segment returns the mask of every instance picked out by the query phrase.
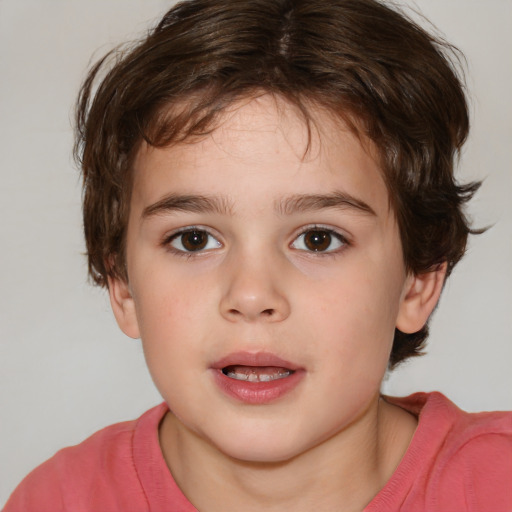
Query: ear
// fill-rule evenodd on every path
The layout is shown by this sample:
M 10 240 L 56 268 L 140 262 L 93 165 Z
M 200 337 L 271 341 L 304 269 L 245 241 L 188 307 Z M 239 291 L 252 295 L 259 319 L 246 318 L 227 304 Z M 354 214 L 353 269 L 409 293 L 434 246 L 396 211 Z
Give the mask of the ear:
M 428 320 L 436 305 L 440 297 L 446 275 L 446 271 L 447 265 L 444 263 L 437 266 L 430 271 L 416 275 L 411 275 L 408 277 L 404 288 L 403 297 L 400 306 L 396 326 L 399 330 L 405 333 L 413 333 L 421 330 Z
M 132 338 L 140 338 L 140 333 L 136 313 L 135 303 L 130 290 L 129 284 L 124 279 L 108 277 L 108 287 L 111 305 L 116 320 L 121 330 L 128 336 Z

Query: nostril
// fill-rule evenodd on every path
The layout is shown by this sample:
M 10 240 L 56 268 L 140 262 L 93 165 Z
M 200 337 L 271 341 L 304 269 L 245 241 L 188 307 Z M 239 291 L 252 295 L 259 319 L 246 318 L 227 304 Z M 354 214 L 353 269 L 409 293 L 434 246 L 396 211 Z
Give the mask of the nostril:
M 275 313 L 275 309 L 271 308 L 260 311 L 262 316 L 273 316 Z M 237 309 L 233 308 L 228 310 L 228 313 L 232 315 L 239 315 L 243 314 Z

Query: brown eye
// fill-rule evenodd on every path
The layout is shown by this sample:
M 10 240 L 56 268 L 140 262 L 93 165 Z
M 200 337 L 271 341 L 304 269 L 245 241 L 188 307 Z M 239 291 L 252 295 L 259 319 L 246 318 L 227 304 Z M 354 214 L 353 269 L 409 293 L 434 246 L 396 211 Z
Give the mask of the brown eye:
M 298 236 L 291 245 L 292 248 L 307 252 L 326 253 L 334 252 L 342 248 L 348 243 L 343 236 L 334 231 L 327 229 L 309 229 Z
M 208 238 L 207 234 L 201 231 L 191 231 L 185 233 L 181 235 L 181 241 L 184 248 L 188 251 L 195 251 L 203 249 L 206 246 Z
M 332 238 L 330 233 L 325 231 L 316 231 L 310 231 L 304 234 L 304 243 L 307 248 L 312 251 L 324 251 L 328 249 L 331 243 Z
M 179 252 L 195 252 L 217 248 L 222 245 L 211 235 L 207 231 L 196 229 L 192 229 L 190 230 L 181 232 L 174 235 L 170 240 L 170 245 Z

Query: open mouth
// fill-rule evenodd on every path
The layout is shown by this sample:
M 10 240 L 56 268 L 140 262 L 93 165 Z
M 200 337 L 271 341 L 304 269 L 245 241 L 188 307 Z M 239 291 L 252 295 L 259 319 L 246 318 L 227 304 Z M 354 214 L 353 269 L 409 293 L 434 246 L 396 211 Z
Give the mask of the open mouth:
M 230 365 L 221 369 L 223 374 L 232 379 L 249 382 L 270 382 L 288 377 L 294 373 L 294 370 L 288 369 L 283 367 L 271 366 L 256 366 L 234 365 Z
M 242 351 L 227 355 L 212 364 L 211 368 L 214 372 L 214 380 L 221 391 L 238 401 L 246 404 L 257 405 L 270 404 L 283 397 L 299 386 L 306 373 L 305 368 L 267 352 L 252 352 Z

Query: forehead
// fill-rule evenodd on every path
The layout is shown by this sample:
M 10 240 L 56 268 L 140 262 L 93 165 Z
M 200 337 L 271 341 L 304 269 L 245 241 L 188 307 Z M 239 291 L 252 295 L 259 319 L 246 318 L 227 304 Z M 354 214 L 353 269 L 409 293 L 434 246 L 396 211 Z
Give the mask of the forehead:
M 217 120 L 215 128 L 208 135 L 162 148 L 157 148 L 144 144 L 137 153 L 134 163 L 134 174 L 132 202 L 147 203 L 156 201 L 170 192 L 181 194 L 215 194 L 236 200 L 244 186 L 247 200 L 255 193 L 264 191 L 267 196 L 278 200 L 280 196 L 296 194 L 317 194 L 340 190 L 372 204 L 378 210 L 386 211 L 390 204 L 375 149 L 369 140 L 357 135 L 338 117 L 324 109 L 313 106 L 308 109 L 309 123 L 294 105 L 270 95 L 240 100 L 224 111 Z

